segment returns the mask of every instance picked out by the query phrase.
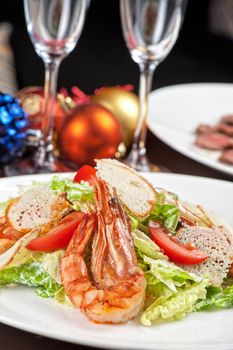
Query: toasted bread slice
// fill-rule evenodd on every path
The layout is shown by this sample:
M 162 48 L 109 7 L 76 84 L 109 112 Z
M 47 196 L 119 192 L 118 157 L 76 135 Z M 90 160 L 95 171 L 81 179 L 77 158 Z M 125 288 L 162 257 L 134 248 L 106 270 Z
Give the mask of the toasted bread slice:
M 97 176 L 103 180 L 112 188 L 114 187 L 121 201 L 128 211 L 139 217 L 146 217 L 150 213 L 153 208 L 157 198 L 157 194 L 155 190 L 152 185 L 135 171 L 122 163 L 118 161 L 111 159 L 101 159 L 96 161 Z
M 210 257 L 204 262 L 199 264 L 191 265 L 182 265 L 181 267 L 185 270 L 196 274 L 203 277 L 203 276 L 208 275 L 210 279 L 210 283 L 217 286 L 222 284 L 223 280 L 227 275 L 232 261 L 233 249 L 232 242 L 229 238 L 229 231 L 226 231 L 225 227 L 221 226 L 218 226 L 210 228 L 197 226 L 189 226 L 179 230 L 176 236 L 181 243 L 192 243 L 198 248 L 204 252 Z
M 23 233 L 27 233 L 33 229 L 40 228 L 43 232 L 43 228 L 48 227 L 52 227 L 54 223 L 58 222 L 64 215 L 70 211 L 70 206 L 66 199 L 65 195 L 62 194 L 58 195 L 55 192 L 44 186 L 38 186 L 29 190 L 11 202 L 6 211 L 6 215 L 7 223 L 15 229 Z

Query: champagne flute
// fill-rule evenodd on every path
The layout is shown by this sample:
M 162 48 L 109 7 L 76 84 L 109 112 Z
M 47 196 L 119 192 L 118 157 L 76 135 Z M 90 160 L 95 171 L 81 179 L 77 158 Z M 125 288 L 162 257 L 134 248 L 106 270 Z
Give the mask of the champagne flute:
M 44 104 L 42 116 L 41 135 L 40 143 L 34 155 L 31 159 L 20 160 L 13 165 L 7 167 L 6 171 L 7 175 L 23 174 L 28 173 L 43 173 L 69 170 L 64 164 L 59 161 L 54 148 L 54 120 L 53 109 L 56 96 L 58 72 L 61 61 L 73 50 L 81 34 L 83 27 L 87 8 L 89 4 L 89 0 L 24 0 L 24 9 L 27 27 L 28 32 L 37 54 L 41 57 L 45 65 Z
M 151 90 L 152 82 L 155 69 L 158 65 L 169 53 L 177 39 L 185 10 L 187 0 L 120 0 L 120 7 L 121 19 L 124 37 L 126 43 L 132 58 L 139 66 L 140 70 L 139 95 L 139 113 L 137 125 L 135 132 L 132 148 L 128 156 L 124 161 L 126 164 L 139 171 L 160 171 L 159 167 L 151 164 L 147 158 L 145 145 L 147 130 L 148 95 Z

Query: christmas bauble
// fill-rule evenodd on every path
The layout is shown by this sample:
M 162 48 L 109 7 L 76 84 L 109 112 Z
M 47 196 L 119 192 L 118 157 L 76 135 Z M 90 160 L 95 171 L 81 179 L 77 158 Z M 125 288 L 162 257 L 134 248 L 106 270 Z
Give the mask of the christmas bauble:
M 134 133 L 136 127 L 138 115 L 139 108 L 139 104 L 137 96 L 133 92 L 127 91 L 120 87 L 105 87 L 96 92 L 91 98 L 91 102 L 95 102 L 102 105 L 108 109 L 116 116 L 120 123 L 122 128 L 122 137 L 124 144 L 128 147 L 132 144 Z
M 22 155 L 24 151 L 26 142 L 26 135 L 25 130 L 28 122 L 27 119 L 27 115 L 24 111 L 20 105 L 18 100 L 7 94 L 0 93 L 0 164 L 6 164 L 10 163 L 13 159 Z
M 62 156 L 68 160 L 78 165 L 87 164 L 93 164 L 95 158 L 103 158 L 114 157 L 115 154 L 121 141 L 121 128 L 120 124 L 114 115 L 107 109 L 99 104 L 90 103 L 79 106 L 74 110 L 70 116 L 68 116 L 58 134 L 58 147 Z

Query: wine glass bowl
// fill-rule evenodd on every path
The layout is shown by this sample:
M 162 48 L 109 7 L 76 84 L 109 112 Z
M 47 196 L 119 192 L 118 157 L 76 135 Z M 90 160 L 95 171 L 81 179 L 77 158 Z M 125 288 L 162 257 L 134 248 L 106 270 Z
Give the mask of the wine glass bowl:
M 187 0 L 120 0 L 120 7 L 121 19 L 124 38 L 132 59 L 139 65 L 140 71 L 139 94 L 139 112 L 138 121 L 135 133 L 132 149 L 128 156 L 124 161 L 129 165 L 139 171 L 160 171 L 159 167 L 151 164 L 148 160 L 146 154 L 146 149 L 145 145 L 147 130 L 147 126 L 148 96 L 151 89 L 154 72 L 158 64 L 168 55 L 177 39 L 182 22 Z
M 87 4 L 87 0 L 79 0 L 57 1 L 45 0 L 41 1 L 35 0 L 25 0 L 25 16 L 28 32 L 35 49 L 37 53 L 44 61 L 53 58 L 63 59 L 67 55 L 73 50 L 81 34 L 84 23 Z
M 5 172 L 7 175 L 42 173 L 62 171 L 66 171 L 70 170 L 64 163 L 59 160 L 54 145 L 54 121 L 53 108 L 56 97 L 58 72 L 61 61 L 73 50 L 81 34 L 85 20 L 86 11 L 89 4 L 89 0 L 24 0 L 24 9 L 27 29 L 32 42 L 37 53 L 43 60 L 45 67 L 44 100 L 44 104 L 42 113 L 41 134 L 41 138 L 37 149 L 33 156 L 29 159 L 20 160 L 14 164 L 5 168 Z

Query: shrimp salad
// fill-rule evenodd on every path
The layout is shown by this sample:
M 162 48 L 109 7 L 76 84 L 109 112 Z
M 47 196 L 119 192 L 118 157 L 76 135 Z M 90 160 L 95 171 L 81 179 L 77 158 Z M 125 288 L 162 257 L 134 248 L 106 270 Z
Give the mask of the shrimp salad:
M 138 216 L 125 206 L 116 188 L 112 187 L 92 170 L 90 175 L 80 176 L 76 175 L 74 179 L 56 176 L 48 183 L 34 183 L 28 188 L 24 188 L 18 196 L 1 204 L 0 231 L 0 287 L 24 285 L 33 288 L 40 298 L 53 298 L 57 303 L 80 310 L 87 318 L 97 323 L 124 323 L 133 319 L 145 326 L 150 326 L 161 320 L 168 321 L 181 319 L 191 312 L 227 308 L 233 306 L 233 284 L 231 267 L 233 252 L 233 237 L 231 228 L 220 220 L 215 220 L 214 215 L 199 205 L 193 205 L 184 202 L 175 194 L 159 188 L 154 189 L 156 199 L 151 211 L 144 217 Z

